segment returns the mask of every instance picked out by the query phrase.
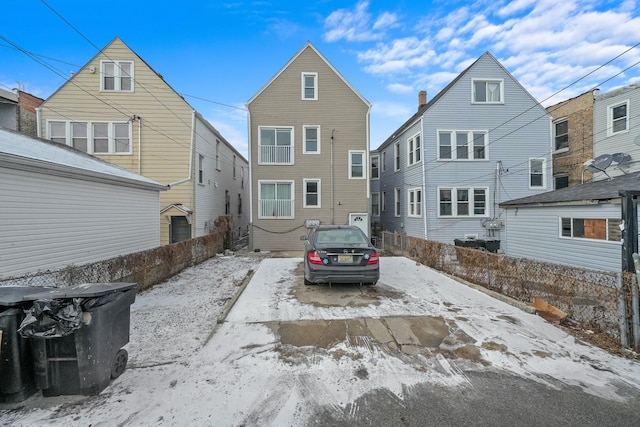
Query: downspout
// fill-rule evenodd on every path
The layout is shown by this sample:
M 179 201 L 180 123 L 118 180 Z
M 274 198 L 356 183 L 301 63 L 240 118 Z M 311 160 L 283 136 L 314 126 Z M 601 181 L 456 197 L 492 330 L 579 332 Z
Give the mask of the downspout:
M 330 144 L 331 148 L 330 152 L 331 172 L 331 208 L 332 214 L 331 225 L 335 224 L 335 211 L 334 180 L 334 168 L 333 153 L 333 149 L 334 135 L 335 129 L 333 129 L 330 140 Z
M 365 155 L 366 163 L 366 167 L 364 172 L 368 178 L 366 179 L 367 193 L 367 201 L 368 223 L 368 227 L 367 236 L 371 239 L 372 235 L 371 218 L 372 220 L 371 202 L 370 179 L 370 126 L 370 114 L 371 106 L 369 106 L 366 115 L 366 157 Z
M 424 116 L 421 116 L 420 121 L 420 133 L 422 142 L 421 146 L 422 170 L 422 188 L 423 216 L 423 232 L 424 240 L 427 240 L 427 206 L 426 201 L 427 197 L 426 190 L 426 164 L 425 153 L 424 122 Z
M 249 249 L 253 251 L 253 203 L 252 180 L 252 162 L 251 158 L 252 148 L 251 125 L 251 116 L 248 104 L 246 105 L 247 117 L 247 124 L 248 146 L 248 165 L 249 165 L 247 173 L 248 178 L 249 200 Z
M 37 134 L 38 138 L 42 138 L 41 127 L 41 109 L 40 107 L 36 107 L 36 114 L 37 130 Z
M 138 174 L 142 176 L 141 161 L 141 128 L 142 126 L 141 121 L 141 117 L 137 116 L 138 122 L 139 120 L 138 133 Z
M 192 113 L 191 139 L 190 146 L 190 151 L 189 158 L 190 156 L 189 166 L 188 177 L 184 179 L 168 184 L 169 187 L 171 187 L 182 184 L 191 180 L 192 169 L 194 149 L 195 131 L 195 110 L 193 110 Z

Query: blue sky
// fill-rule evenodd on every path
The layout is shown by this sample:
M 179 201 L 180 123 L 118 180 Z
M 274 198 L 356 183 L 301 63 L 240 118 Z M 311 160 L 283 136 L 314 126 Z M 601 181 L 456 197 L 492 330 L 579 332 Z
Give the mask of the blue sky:
M 2 4 L 3 20 L 0 29 L 0 89 L 10 90 L 20 83 L 25 91 L 45 99 L 117 35 L 228 139 L 245 157 L 247 152 L 247 124 L 244 104 L 309 40 L 371 104 L 371 148 L 376 148 L 417 109 L 419 90 L 426 90 L 430 99 L 486 50 L 492 53 L 537 100 L 548 106 L 598 87 L 603 91 L 640 81 L 640 46 L 631 48 L 640 42 L 640 6 L 636 0 L 517 0 L 437 1 L 325 0 L 315 2 L 219 0 L 146 1 L 101 4 L 79 0 L 4 0 Z M 21 51 L 29 51 L 38 61 Z

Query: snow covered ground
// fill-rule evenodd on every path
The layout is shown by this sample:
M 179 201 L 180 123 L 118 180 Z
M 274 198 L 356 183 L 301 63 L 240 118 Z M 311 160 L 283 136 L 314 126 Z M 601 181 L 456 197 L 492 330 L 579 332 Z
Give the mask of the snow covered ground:
M 323 407 L 341 411 L 372 390 L 385 389 L 401 401 L 410 387 L 424 384 L 453 389 L 470 388 L 470 372 L 501 371 L 557 389 L 558 384 L 575 387 L 589 394 L 622 403 L 628 397 L 624 390 L 640 391 L 640 363 L 612 356 L 600 349 L 581 343 L 536 315 L 525 312 L 403 257 L 381 258 L 381 277 L 375 291 L 385 297 L 373 298 L 363 292 L 360 304 L 309 304 L 300 297 L 305 290 L 299 275 L 301 258 L 264 258 L 248 253 L 243 256 L 215 257 L 138 296 L 131 309 L 131 339 L 127 347 L 130 357 L 128 369 L 98 396 L 31 397 L 16 409 L 0 410 L 0 425 L 28 426 L 197 425 L 227 426 L 308 425 Z M 354 319 L 373 328 L 372 320 L 384 320 L 390 332 L 402 317 L 439 321 L 451 335 L 436 349 L 414 351 L 395 349 L 364 334 L 351 331 L 346 339 L 321 348 L 284 346 L 276 331 L 288 322 L 322 321 L 334 324 Z M 251 269 L 256 271 L 223 323 L 216 323 L 228 301 L 242 288 L 243 281 Z M 475 357 L 450 358 L 448 353 L 471 346 L 477 353 Z M 407 343 L 415 337 L 408 331 Z M 461 347 L 460 339 L 470 345 Z

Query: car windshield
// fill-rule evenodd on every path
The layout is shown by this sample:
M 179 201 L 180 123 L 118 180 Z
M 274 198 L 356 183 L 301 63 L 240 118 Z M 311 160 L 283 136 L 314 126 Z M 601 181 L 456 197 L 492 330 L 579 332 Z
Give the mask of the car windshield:
M 364 235 L 356 230 L 348 229 L 330 229 L 328 230 L 322 230 L 318 231 L 317 238 L 317 243 L 346 243 L 355 244 L 368 243 Z

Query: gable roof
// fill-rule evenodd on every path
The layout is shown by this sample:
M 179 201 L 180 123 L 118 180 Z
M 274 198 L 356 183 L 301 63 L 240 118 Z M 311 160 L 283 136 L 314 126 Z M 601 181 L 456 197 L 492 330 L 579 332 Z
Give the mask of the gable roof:
M 65 145 L 0 128 L 0 166 L 5 167 L 31 171 L 92 181 L 138 187 L 159 191 L 168 189 L 168 187 L 150 179 Z
M 410 127 L 425 114 L 425 112 L 435 105 L 440 99 L 443 96 L 463 78 L 476 64 L 484 58 L 489 58 L 499 66 L 517 84 L 521 87 L 521 88 L 536 104 L 540 104 L 519 82 L 490 52 L 487 51 L 478 58 L 466 68 L 457 76 L 434 97 L 424 105 L 419 106 L 418 111 L 405 122 L 375 150 L 377 151 L 388 145 Z
M 529 206 L 536 205 L 541 206 L 551 204 L 564 204 L 581 202 L 586 203 L 597 201 L 606 201 L 620 198 L 620 191 L 625 190 L 640 190 L 640 174 L 636 172 L 616 177 L 610 180 L 604 180 L 585 183 L 572 187 L 568 187 L 531 196 L 529 196 L 500 203 L 500 207 L 513 207 L 529 205 Z
M 311 42 L 307 41 L 303 47 L 268 81 L 255 95 L 251 97 L 247 103 L 247 105 L 251 104 L 270 84 L 274 81 L 308 48 L 312 49 L 320 58 L 353 92 L 357 96 L 371 109 L 371 105 L 337 70 L 315 47 Z

